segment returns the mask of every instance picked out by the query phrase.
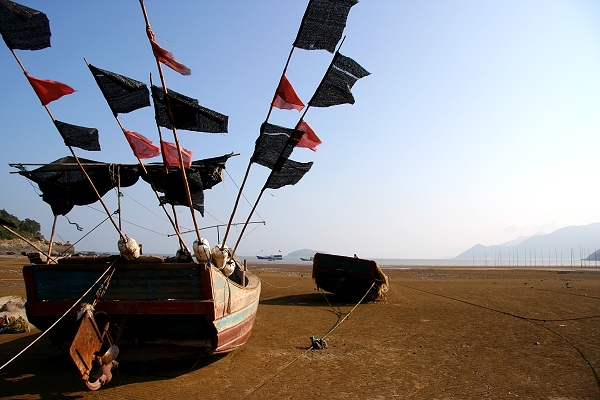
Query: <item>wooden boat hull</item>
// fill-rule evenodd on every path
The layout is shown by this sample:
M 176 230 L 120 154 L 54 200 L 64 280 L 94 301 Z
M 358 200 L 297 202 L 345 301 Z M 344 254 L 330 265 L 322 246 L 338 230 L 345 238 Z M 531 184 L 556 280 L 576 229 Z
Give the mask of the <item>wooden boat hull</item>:
M 361 299 L 364 295 L 366 300 L 375 300 L 386 296 L 389 286 L 389 279 L 382 271 L 375 261 L 351 257 L 321 253 L 316 253 L 313 259 L 313 267 L 312 276 L 318 288 L 322 290 L 355 300 Z
M 227 353 L 245 344 L 250 336 L 257 312 L 261 287 L 259 279 L 253 274 L 236 269 L 234 280 L 227 278 L 211 264 L 157 262 L 155 257 L 147 261 L 141 260 L 134 262 L 119 261 L 106 292 L 95 308 L 97 319 L 110 319 L 111 334 L 121 350 L 120 360 L 128 360 L 128 354 L 132 354 L 132 359 L 141 361 Z M 90 260 L 73 258 L 57 265 L 28 265 L 23 268 L 27 294 L 26 312 L 30 322 L 41 330 L 46 330 L 56 321 L 94 284 L 94 288 L 81 302 L 92 303 L 97 290 L 103 281 L 93 284 L 109 266 L 114 257 L 106 257 Z M 54 344 L 63 348 L 70 344 L 78 327 L 76 315 L 81 307 L 77 306 L 48 333 Z

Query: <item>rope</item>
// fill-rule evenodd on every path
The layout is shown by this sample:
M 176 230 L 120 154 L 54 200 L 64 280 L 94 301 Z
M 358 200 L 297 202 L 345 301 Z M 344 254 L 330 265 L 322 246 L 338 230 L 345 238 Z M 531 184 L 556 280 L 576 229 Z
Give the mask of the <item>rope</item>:
M 263 382 L 241 398 L 242 400 L 246 398 L 257 391 L 261 388 L 267 383 L 273 379 L 293 363 L 313 349 L 312 345 L 303 352 L 294 358 L 286 364 L 270 377 L 263 381 Z M 339 326 L 343 321 L 347 319 L 352 312 L 360 305 L 369 292 L 374 286 L 375 282 L 373 282 L 371 286 L 366 292 L 356 305 L 348 312 L 342 320 L 337 322 L 336 324 L 326 335 L 321 338 L 322 341 Z
M 600 377 L 593 364 L 582 351 L 562 335 L 549 328 L 545 323 L 548 322 L 556 322 L 573 321 L 589 319 L 600 318 L 600 315 L 562 319 L 543 319 L 526 317 L 495 309 L 452 297 L 439 294 L 396 283 L 400 286 L 414 290 L 456 301 L 466 304 L 502 314 L 519 319 L 521 319 L 525 321 L 544 328 L 553 333 L 561 338 L 577 351 L 587 365 L 590 367 L 598 385 L 600 388 Z M 542 322 L 541 324 L 537 322 Z
M 374 287 L 375 283 L 374 281 L 372 284 L 359 301 L 344 317 L 344 318 L 335 325 L 326 335 L 321 338 L 321 340 L 323 340 L 331 333 L 344 321 L 349 318 L 350 314 L 357 308 L 359 304 L 361 304 L 370 291 L 373 287 Z
M 302 281 L 297 282 L 291 285 L 284 287 L 274 286 L 276 285 L 271 284 L 265 280 L 264 280 L 261 276 L 260 281 L 265 283 L 272 287 L 276 288 L 277 289 L 287 289 L 296 285 L 300 283 L 302 283 Z
M 32 342 L 16 355 L 4 364 L 5 365 L 0 366 L 0 370 L 1 370 L 17 358 L 32 346 L 63 319 L 64 317 L 68 315 L 75 306 L 81 302 L 81 301 L 106 274 L 112 269 L 114 265 L 120 258 L 116 258 L 110 265 L 94 283 L 65 313 L 54 323 Z
M 509 312 L 503 311 L 473 303 L 468 301 L 459 299 L 444 295 L 431 292 L 421 289 L 414 288 L 409 286 L 396 283 L 396 285 L 433 295 L 452 300 L 466 304 L 502 314 L 516 318 L 528 321 L 549 322 L 557 322 L 572 321 L 589 319 L 600 318 L 600 315 L 595 315 L 582 317 L 561 319 L 551 319 L 535 318 L 527 317 L 515 314 Z
M 338 317 L 338 318 L 342 316 L 343 314 L 343 313 L 338 305 L 337 310 L 335 310 L 335 309 L 329 301 L 327 297 L 323 291 L 319 288 L 319 292 L 322 293 L 323 296 L 333 311 Z

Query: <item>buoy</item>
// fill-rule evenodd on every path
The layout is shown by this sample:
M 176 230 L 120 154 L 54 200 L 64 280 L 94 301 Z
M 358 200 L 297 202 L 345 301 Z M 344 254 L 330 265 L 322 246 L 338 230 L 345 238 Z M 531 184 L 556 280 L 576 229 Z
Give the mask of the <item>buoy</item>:
M 140 257 L 140 249 L 138 243 L 132 238 L 126 238 L 126 240 L 119 239 L 118 244 L 118 248 L 121 256 L 127 260 L 134 260 Z
M 206 263 L 210 261 L 211 253 L 210 246 L 208 240 L 202 237 L 200 244 L 197 239 L 193 243 L 193 248 L 195 256 L 198 262 Z

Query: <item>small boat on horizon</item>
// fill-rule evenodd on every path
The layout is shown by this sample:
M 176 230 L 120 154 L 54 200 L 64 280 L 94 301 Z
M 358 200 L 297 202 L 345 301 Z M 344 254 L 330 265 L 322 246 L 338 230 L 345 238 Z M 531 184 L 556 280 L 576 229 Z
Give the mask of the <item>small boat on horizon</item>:
M 284 257 L 280 254 L 271 254 L 273 255 L 263 256 L 257 255 L 257 259 L 273 261 L 278 260 L 282 260 L 282 257 Z

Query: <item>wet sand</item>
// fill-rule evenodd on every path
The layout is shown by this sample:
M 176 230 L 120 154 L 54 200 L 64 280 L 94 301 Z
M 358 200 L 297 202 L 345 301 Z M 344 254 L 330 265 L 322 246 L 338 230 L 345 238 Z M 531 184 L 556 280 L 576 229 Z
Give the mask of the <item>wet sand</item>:
M 95 393 L 85 389 L 71 360 L 60 354 L 45 337 L 0 372 L 0 398 L 39 399 L 54 398 L 177 399 L 462 399 L 479 398 L 502 399 L 600 399 L 600 270 L 593 268 L 521 268 L 417 267 L 409 269 L 385 269 L 392 283 L 387 300 L 359 305 L 327 338 L 328 348 L 321 350 L 308 350 L 311 336 L 323 337 L 356 305 L 317 291 L 311 277 L 310 264 L 280 266 L 275 262 L 250 267 L 263 281 L 261 300 L 252 336 L 244 347 L 230 354 L 177 365 L 121 365 L 108 385 Z M 25 295 L 20 269 L 26 258 L 0 258 L 0 296 Z M 34 330 L 26 334 L 0 334 L 0 365 L 5 363 L 41 333 Z

